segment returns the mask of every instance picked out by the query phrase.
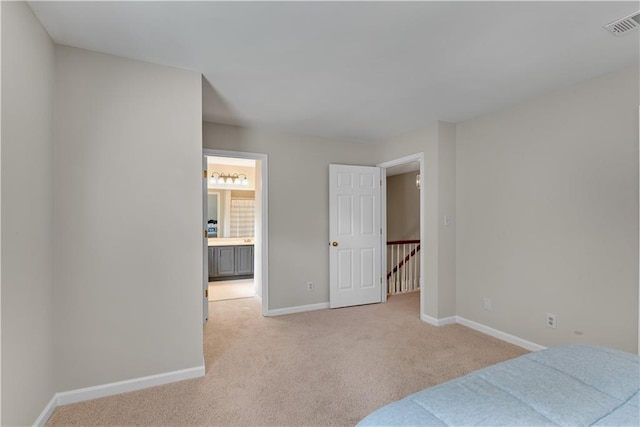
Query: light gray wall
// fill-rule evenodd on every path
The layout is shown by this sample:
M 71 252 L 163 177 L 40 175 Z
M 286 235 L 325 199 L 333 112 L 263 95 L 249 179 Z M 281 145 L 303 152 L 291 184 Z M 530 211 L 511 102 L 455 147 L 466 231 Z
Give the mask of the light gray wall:
M 438 248 L 439 256 L 438 282 L 439 294 L 439 302 L 438 313 L 440 318 L 456 315 L 456 229 L 455 225 L 456 203 L 456 128 L 454 124 L 439 121 L 438 126 L 438 218 L 439 242 Z M 444 220 L 445 215 L 451 218 L 450 225 L 445 225 Z
M 638 68 L 629 68 L 588 81 L 502 111 L 457 125 L 457 312 L 461 316 L 545 346 L 576 342 L 597 343 L 632 352 L 637 350 L 638 324 Z M 544 319 L 547 312 L 557 314 L 557 329 L 546 328 Z M 483 297 L 492 297 L 492 311 L 482 310 Z
M 201 76 L 197 73 L 145 63 L 63 46 L 56 46 L 54 125 L 54 185 L 55 369 L 57 391 L 64 391 L 203 365 L 202 324 L 202 171 Z
M 52 202 L 52 116 L 54 45 L 25 2 L 2 2 L 2 90 L 1 227 L 1 256 L 2 376 L 2 425 L 32 425 L 55 392 L 53 373 L 53 341 Z
M 455 194 L 455 181 L 452 177 L 455 173 L 455 165 L 452 159 L 452 153 L 455 149 L 455 125 L 443 122 L 433 122 L 423 129 L 391 140 L 380 146 L 377 151 L 378 164 L 418 153 L 424 153 L 424 169 L 422 178 L 423 194 L 422 212 L 424 229 L 421 236 L 421 254 L 424 266 L 421 279 L 424 290 L 422 294 L 423 314 L 435 319 L 439 319 L 455 315 L 455 276 L 450 276 L 455 269 L 455 254 L 450 249 L 455 247 L 455 222 L 445 228 L 440 216 L 445 212 L 449 212 L 453 217 L 456 203 L 451 200 L 451 194 Z
M 54 84 L 54 46 L 25 3 L 2 2 L 2 102 L 1 213 L 2 425 L 30 425 L 56 392 L 202 365 L 201 296 L 201 77 L 194 73 L 61 46 L 57 47 Z M 270 309 L 328 301 L 328 163 L 369 165 L 420 152 L 425 152 L 424 259 L 426 266 L 424 312 L 436 319 L 456 314 L 544 345 L 589 341 L 635 352 L 638 344 L 638 69 L 623 70 L 457 126 L 439 122 L 376 147 L 211 124 L 204 124 L 204 147 L 269 154 Z M 544 328 L 545 312 L 558 314 L 558 330 Z M 491 312 L 481 310 L 484 295 L 494 300 Z M 450 228 L 443 225 L 443 215 L 454 217 Z M 314 292 L 305 290 L 309 279 L 317 285 Z
M 416 185 L 416 176 L 420 173 L 416 171 L 387 177 L 387 241 L 404 240 L 420 239 L 420 193 Z
M 210 123 L 204 123 L 204 148 L 263 153 L 268 154 L 269 186 L 268 214 L 269 222 L 269 308 L 273 309 L 327 302 L 329 298 L 329 255 L 328 168 L 330 163 L 362 165 L 375 165 L 374 151 L 358 144 L 263 131 Z M 315 283 L 315 291 L 308 291 L 306 285 L 309 280 Z

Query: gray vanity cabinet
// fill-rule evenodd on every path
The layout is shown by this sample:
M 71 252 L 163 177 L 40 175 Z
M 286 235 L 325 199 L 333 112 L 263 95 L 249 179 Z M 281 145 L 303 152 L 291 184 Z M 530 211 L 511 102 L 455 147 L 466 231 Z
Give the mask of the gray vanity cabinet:
M 235 246 L 235 260 L 236 274 L 241 275 L 253 275 L 254 258 L 253 253 L 253 245 L 247 245 L 245 246 Z
M 217 252 L 216 263 L 216 276 L 231 276 L 236 274 L 236 270 L 235 263 L 236 265 L 235 254 L 235 246 L 220 246 L 216 248 Z
M 209 247 L 209 269 L 209 281 L 222 280 L 231 280 L 241 278 L 249 278 L 253 277 L 253 266 L 254 262 L 253 249 L 253 245 L 240 245 L 236 246 L 215 246 Z

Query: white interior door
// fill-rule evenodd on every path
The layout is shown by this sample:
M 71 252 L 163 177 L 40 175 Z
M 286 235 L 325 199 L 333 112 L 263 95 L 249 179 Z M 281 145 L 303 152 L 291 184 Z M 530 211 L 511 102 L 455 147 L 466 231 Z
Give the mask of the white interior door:
M 207 167 L 208 169 L 207 157 L 203 155 L 203 222 L 203 260 L 203 324 L 205 324 L 208 318 L 208 243 L 208 237 L 207 233 L 208 225 L 208 174 Z
M 330 198 L 329 202 L 330 218 L 330 307 L 333 308 L 381 302 L 381 197 L 380 168 L 345 165 L 330 165 Z

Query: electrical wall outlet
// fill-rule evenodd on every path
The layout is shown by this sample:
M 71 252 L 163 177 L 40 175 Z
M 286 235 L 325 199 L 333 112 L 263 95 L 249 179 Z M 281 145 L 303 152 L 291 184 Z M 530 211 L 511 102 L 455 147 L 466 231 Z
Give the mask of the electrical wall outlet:
M 308 282 L 307 284 L 307 288 L 309 291 L 313 291 L 314 290 L 314 286 L 313 282 Z
M 555 329 L 556 327 L 556 315 L 552 313 L 546 313 L 546 323 L 547 327 Z
M 483 301 L 483 306 L 484 310 L 490 311 L 492 306 L 491 298 L 485 297 Z

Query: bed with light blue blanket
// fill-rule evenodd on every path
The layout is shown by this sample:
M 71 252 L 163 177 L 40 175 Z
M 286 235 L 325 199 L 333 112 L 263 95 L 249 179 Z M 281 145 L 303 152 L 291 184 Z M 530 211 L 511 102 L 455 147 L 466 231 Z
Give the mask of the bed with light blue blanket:
M 637 355 L 602 347 L 583 345 L 569 345 L 530 353 L 496 365 L 473 372 L 463 377 L 423 390 L 397 402 L 382 407 L 360 421 L 359 426 L 536 426 L 550 425 L 573 426 L 640 426 L 640 363 Z

